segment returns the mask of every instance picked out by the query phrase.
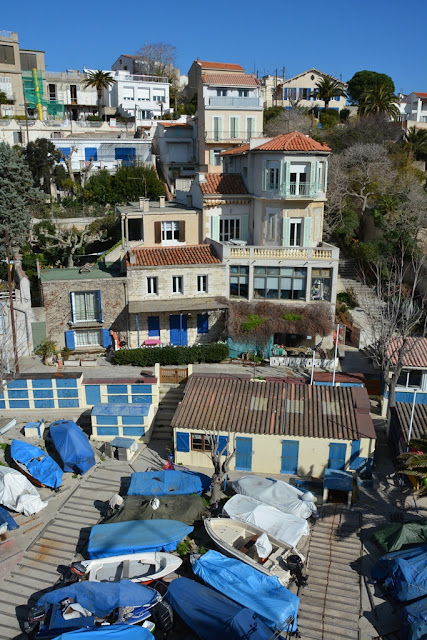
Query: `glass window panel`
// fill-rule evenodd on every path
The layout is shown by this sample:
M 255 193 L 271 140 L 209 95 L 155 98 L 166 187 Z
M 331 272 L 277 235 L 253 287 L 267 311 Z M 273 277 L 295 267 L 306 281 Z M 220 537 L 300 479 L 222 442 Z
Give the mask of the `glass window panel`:
M 279 278 L 269 277 L 267 279 L 267 287 L 270 288 L 274 288 L 278 289 Z
M 247 282 L 245 283 L 241 283 L 240 286 L 240 297 L 248 298 L 248 284 Z
M 269 267 L 271 268 L 267 268 L 267 274 L 270 275 L 279 275 L 280 271 L 280 269 L 275 267 Z
M 265 278 L 254 277 L 254 287 L 257 288 L 264 288 L 265 286 Z
M 238 273 L 239 271 L 239 266 L 230 266 L 230 273 Z
M 192 434 L 192 449 L 202 450 L 203 446 L 202 441 L 202 435 L 196 434 Z
M 422 372 L 420 371 L 410 371 L 409 374 L 409 386 L 412 387 L 419 387 L 421 386 L 421 382 Z
M 291 268 L 281 268 L 280 271 L 281 275 L 285 275 L 290 276 L 288 275 L 293 275 L 293 269 Z
M 247 266 L 241 266 L 240 268 L 240 272 L 244 274 L 248 274 L 249 272 L 249 267 Z
M 302 279 L 295 278 L 293 282 L 293 286 L 294 290 L 305 290 L 305 281 L 306 280 Z
M 295 268 L 294 271 L 294 275 L 306 277 L 307 271 L 307 269 L 305 268 Z
M 257 274 L 265 274 L 266 272 L 266 268 L 264 267 L 255 267 L 254 269 L 254 273 Z

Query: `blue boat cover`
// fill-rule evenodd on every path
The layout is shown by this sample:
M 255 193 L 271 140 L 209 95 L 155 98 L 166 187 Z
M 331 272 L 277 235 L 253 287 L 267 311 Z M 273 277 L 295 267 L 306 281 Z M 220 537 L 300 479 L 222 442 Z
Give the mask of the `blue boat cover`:
M 96 525 L 92 527 L 87 548 L 87 554 L 90 559 L 141 552 L 168 551 L 175 550 L 179 542 L 193 531 L 193 527 L 174 520 L 140 520 Z
M 128 491 L 129 496 L 135 495 L 154 496 L 176 495 L 201 494 L 203 490 L 202 482 L 198 474 L 187 471 L 175 470 L 165 470 L 161 471 L 132 473 L 130 485 Z
M 414 548 L 393 552 L 383 556 L 378 560 L 372 568 L 371 573 L 373 579 L 383 582 L 385 591 L 394 599 L 401 601 L 407 601 L 427 595 L 427 543 Z
M 422 599 L 403 608 L 401 615 L 401 640 L 425 640 L 427 637 L 427 597 Z
M 11 445 L 11 457 L 15 460 L 25 465 L 30 475 L 44 485 L 55 489 L 61 485 L 63 473 L 58 464 L 43 450 L 29 443 L 13 439 Z
M 324 474 L 323 484 L 324 488 L 334 490 L 348 491 L 352 491 L 353 487 L 353 476 L 351 472 L 334 469 L 325 469 Z
M 56 636 L 56 640 L 116 640 L 116 638 L 120 638 L 120 640 L 153 640 L 153 634 L 147 629 L 140 626 L 132 626 L 124 624 L 116 624 L 108 626 L 102 626 L 92 629 L 80 629 Z
M 205 586 L 186 578 L 178 578 L 171 583 L 164 599 L 168 602 L 187 625 L 203 640 L 240 640 L 244 638 L 250 638 L 250 640 L 268 640 L 272 634 L 271 629 L 260 620 L 253 611 L 242 607 L 223 595 Z
M 103 617 L 119 607 L 138 607 L 149 606 L 155 603 L 159 594 L 152 588 L 124 579 L 117 582 L 101 582 L 83 581 L 58 589 L 50 591 L 44 595 L 37 601 L 37 605 L 47 605 L 58 604 L 66 598 L 70 598 L 88 610 L 97 617 Z
M 207 584 L 239 604 L 254 611 L 265 624 L 274 629 L 283 629 L 295 631 L 297 627 L 297 615 L 299 604 L 299 598 L 284 587 L 276 576 L 269 576 L 238 560 L 226 557 L 217 551 L 210 550 L 194 563 L 193 572 Z
M 95 460 L 91 445 L 83 432 L 75 422 L 67 420 L 60 420 L 50 424 L 50 436 L 59 455 L 63 463 L 65 472 L 71 472 L 83 475 L 95 465 Z
M 0 525 L 7 523 L 8 527 L 8 530 L 14 530 L 19 528 L 19 526 L 15 521 L 11 514 L 5 509 L 2 507 L 0 507 Z

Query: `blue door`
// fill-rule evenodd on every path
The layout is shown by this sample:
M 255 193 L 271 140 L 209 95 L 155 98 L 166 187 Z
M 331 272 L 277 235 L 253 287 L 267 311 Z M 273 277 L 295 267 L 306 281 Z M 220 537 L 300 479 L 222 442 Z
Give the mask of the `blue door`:
M 152 316 L 147 318 L 148 322 L 148 333 L 149 337 L 154 338 L 159 338 L 160 336 L 160 326 L 159 317 L 157 316 Z
M 235 469 L 240 470 L 251 471 L 252 455 L 252 438 L 236 437 L 236 460 Z
M 293 474 L 297 474 L 298 464 L 299 442 L 297 441 L 284 440 L 282 443 L 281 472 L 282 473 Z
M 183 314 L 178 315 L 170 315 L 170 344 L 177 346 L 183 346 L 187 345 L 187 315 Z
M 329 448 L 329 455 L 328 468 L 332 469 L 341 470 L 345 470 L 345 461 L 347 445 L 340 443 L 330 443 Z

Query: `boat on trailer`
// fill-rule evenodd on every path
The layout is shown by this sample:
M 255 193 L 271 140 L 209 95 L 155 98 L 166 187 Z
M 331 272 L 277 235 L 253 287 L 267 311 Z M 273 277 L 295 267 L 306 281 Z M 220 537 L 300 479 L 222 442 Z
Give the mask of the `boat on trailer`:
M 160 579 L 176 571 L 182 565 L 182 560 L 178 557 L 169 553 L 161 552 L 127 554 L 90 560 L 85 560 L 71 564 L 71 572 L 82 579 L 97 582 L 115 582 L 124 578 L 139 583 L 145 583 Z

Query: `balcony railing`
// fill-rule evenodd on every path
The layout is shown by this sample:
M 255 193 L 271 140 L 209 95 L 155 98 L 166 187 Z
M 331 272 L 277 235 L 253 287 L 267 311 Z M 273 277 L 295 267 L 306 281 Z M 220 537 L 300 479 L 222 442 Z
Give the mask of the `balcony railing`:
M 280 198 L 314 198 L 319 197 L 324 193 L 317 183 L 313 182 L 312 183 L 306 182 L 304 183 L 288 182 L 282 184 L 280 188 L 273 197 Z
M 239 144 L 243 142 L 247 141 L 251 138 L 257 137 L 261 137 L 263 135 L 261 131 L 257 132 L 246 131 L 239 131 L 234 130 L 230 131 L 205 131 L 205 140 L 208 142 L 220 142 L 235 143 Z
M 262 108 L 263 102 L 261 98 L 255 97 L 210 97 L 209 100 L 208 105 L 212 107 L 233 108 L 247 109 L 256 108 Z
M 220 242 L 209 240 L 209 242 L 215 245 L 215 250 L 218 256 L 222 260 L 233 259 L 284 260 L 302 260 L 325 261 L 338 260 L 339 254 L 339 249 L 331 245 L 324 243 L 317 247 L 277 247 L 255 246 L 234 247 Z

